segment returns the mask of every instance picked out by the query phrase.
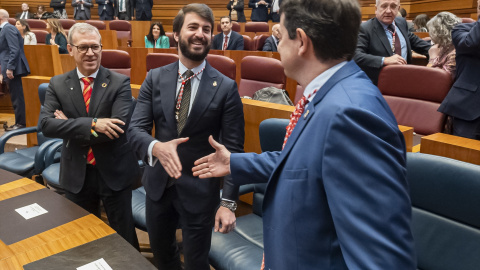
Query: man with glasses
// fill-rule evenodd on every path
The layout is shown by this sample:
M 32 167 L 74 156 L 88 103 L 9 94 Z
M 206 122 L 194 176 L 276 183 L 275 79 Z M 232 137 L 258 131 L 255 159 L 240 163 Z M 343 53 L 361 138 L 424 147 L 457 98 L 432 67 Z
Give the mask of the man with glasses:
M 101 36 L 96 28 L 86 23 L 76 23 L 69 32 L 67 49 L 76 62 L 76 69 L 51 79 L 46 95 L 39 126 L 46 136 L 63 139 L 60 173 L 60 184 L 64 189 L 67 198 L 100 218 L 100 201 L 102 201 L 111 227 L 138 249 L 138 242 L 135 231 L 131 207 L 131 187 L 138 174 L 138 164 L 124 134 L 131 116 L 132 98 L 129 78 L 100 66 L 102 54 Z

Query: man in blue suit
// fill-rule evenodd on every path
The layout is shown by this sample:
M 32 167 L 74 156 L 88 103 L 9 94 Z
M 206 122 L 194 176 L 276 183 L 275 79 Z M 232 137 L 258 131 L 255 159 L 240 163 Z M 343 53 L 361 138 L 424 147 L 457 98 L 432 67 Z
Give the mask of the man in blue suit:
M 194 174 L 203 177 L 214 177 L 230 173 L 235 184 L 268 182 L 263 203 L 265 269 L 327 269 L 412 270 L 416 268 L 413 239 L 410 227 L 411 217 L 411 206 L 406 178 L 405 158 L 405 142 L 393 115 L 378 89 L 352 59 L 355 49 L 361 19 L 360 8 L 357 0 L 284 0 L 280 9 L 281 17 L 281 38 L 278 49 L 287 76 L 297 81 L 304 89 L 304 96 L 297 106 L 287 130 L 288 138 L 282 152 L 231 154 L 221 145 L 208 138 L 217 152 L 195 161 Z
M 77 20 L 90 20 L 91 16 L 91 10 L 90 10 L 93 5 L 91 0 L 72 0 L 72 6 L 74 9 L 74 19 Z
M 1 68 L 0 81 L 0 85 L 5 80 L 9 86 L 11 101 L 14 109 L 15 117 L 15 124 L 6 129 L 9 130 L 13 130 L 24 127 L 26 123 L 24 95 L 21 77 L 28 75 L 30 72 L 29 66 L 23 49 L 24 41 L 20 33 L 16 27 L 8 23 L 9 13 L 5 10 L 0 8 L 0 64 Z
M 268 22 L 269 17 L 268 13 L 268 9 L 270 6 L 272 2 L 272 0 L 249 0 L 249 8 L 252 8 L 251 19 L 253 21 L 264 22 Z
M 221 28 L 223 32 L 215 35 L 212 43 L 212 49 L 217 50 L 244 50 L 244 41 L 242 35 L 232 30 L 232 24 L 231 20 L 229 16 L 225 16 L 220 19 Z
M 452 41 L 456 50 L 456 80 L 448 94 L 442 103 L 438 110 L 448 115 L 452 118 L 452 133 L 455 135 L 473 139 L 480 140 L 480 111 L 479 107 L 480 101 L 480 90 L 478 90 L 480 83 L 480 78 L 478 74 L 480 70 L 480 21 L 472 23 L 468 23 L 457 25 L 452 32 Z M 477 1 L 477 11 L 480 18 L 480 1 Z
M 98 13 L 100 20 L 113 20 L 114 16 L 114 10 L 113 3 L 114 5 L 114 0 L 96 0 L 96 2 L 98 6 Z
M 152 18 L 152 14 L 153 0 L 133 0 L 133 7 L 135 11 L 136 16 L 136 20 L 141 21 L 150 21 Z

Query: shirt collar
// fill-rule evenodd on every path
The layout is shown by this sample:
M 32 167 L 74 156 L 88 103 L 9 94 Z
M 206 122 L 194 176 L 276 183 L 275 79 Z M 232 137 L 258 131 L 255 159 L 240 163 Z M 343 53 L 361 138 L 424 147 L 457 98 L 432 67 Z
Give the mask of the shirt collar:
M 276 44 L 278 44 L 278 40 L 273 34 L 272 37 Z
M 77 74 L 79 78 L 80 79 L 81 79 L 85 77 L 91 77 L 96 78 L 97 74 L 98 76 L 99 69 L 97 69 L 94 73 L 89 76 L 86 76 L 81 73 L 78 69 L 77 67 L 76 72 L 77 70 Z
M 2 28 L 9 22 L 7 21 L 5 22 L 1 24 L 0 23 L 0 28 Z
M 312 93 L 316 89 L 320 89 L 335 73 L 347 63 L 347 61 L 344 61 L 330 68 L 319 75 L 308 84 L 304 91 L 303 95 L 306 97 Z M 313 95 L 309 98 L 309 102 L 312 101 L 315 95 Z
M 384 23 L 379 20 L 378 20 L 380 24 L 381 24 L 385 31 L 387 30 L 387 28 L 389 25 L 384 24 Z M 395 21 L 393 21 L 392 24 L 396 27 Z
M 205 60 L 198 66 L 190 70 L 195 74 L 201 70 L 206 66 L 206 62 Z M 179 61 L 179 68 L 180 74 L 183 74 L 189 69 L 185 67 L 181 61 Z M 203 72 L 194 77 L 196 77 L 198 80 L 202 80 L 201 79 Z M 178 77 L 179 81 L 181 81 L 180 76 Z
M 225 39 L 225 36 L 229 36 L 227 37 L 230 38 L 232 33 L 232 30 L 230 30 L 229 34 L 226 35 L 223 33 Z

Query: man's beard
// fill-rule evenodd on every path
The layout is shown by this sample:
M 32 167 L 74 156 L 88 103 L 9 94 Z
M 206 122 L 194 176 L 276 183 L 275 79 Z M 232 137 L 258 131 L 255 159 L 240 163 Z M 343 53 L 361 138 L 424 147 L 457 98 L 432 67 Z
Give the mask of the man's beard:
M 179 39 L 180 40 L 179 45 L 182 55 L 191 60 L 194 61 L 198 62 L 204 60 L 205 58 L 208 54 L 211 47 L 211 44 L 206 45 L 205 49 L 204 51 L 199 53 L 195 52 L 192 52 L 188 49 L 189 41 L 193 41 L 194 38 L 189 38 L 192 40 L 188 40 L 182 39 L 182 36 L 180 36 Z M 208 42 L 209 41 L 205 40 L 201 42 L 204 46 L 206 42 Z

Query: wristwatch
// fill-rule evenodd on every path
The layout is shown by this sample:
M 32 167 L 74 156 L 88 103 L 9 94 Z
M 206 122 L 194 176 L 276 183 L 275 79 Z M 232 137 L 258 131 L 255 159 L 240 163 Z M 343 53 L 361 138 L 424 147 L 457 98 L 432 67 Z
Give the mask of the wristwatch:
M 234 213 L 237 208 L 237 203 L 233 201 L 231 202 L 229 201 L 221 200 L 220 205 L 221 206 L 225 207 L 232 211 L 232 213 L 233 211 Z

